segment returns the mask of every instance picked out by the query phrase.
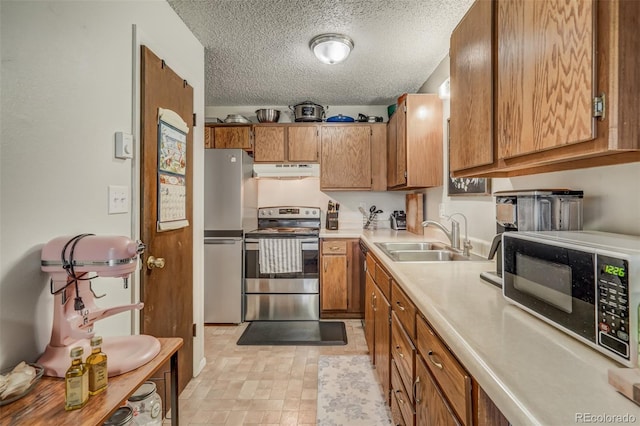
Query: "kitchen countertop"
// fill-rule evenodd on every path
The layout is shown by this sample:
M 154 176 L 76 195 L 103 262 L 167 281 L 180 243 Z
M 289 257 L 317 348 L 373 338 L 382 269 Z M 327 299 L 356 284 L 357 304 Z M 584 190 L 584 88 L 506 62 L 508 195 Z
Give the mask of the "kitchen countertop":
M 469 372 L 512 424 L 568 425 L 578 423 L 607 424 L 640 422 L 640 407 L 617 392 L 607 381 L 607 369 L 620 366 L 601 354 L 515 306 L 506 302 L 499 288 L 480 279 L 479 272 L 495 270 L 494 262 L 397 263 L 388 258 L 374 243 L 394 241 L 434 241 L 419 235 L 387 229 L 365 231 L 361 230 L 320 231 L 320 238 L 361 238 L 392 275 Z

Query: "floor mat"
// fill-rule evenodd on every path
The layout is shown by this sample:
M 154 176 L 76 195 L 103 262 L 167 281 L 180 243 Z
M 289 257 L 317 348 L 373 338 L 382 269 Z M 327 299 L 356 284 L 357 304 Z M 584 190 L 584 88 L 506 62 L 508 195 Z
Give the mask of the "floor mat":
M 320 355 L 318 361 L 317 426 L 340 425 L 353 425 L 369 426 L 392 425 L 390 411 L 383 398 L 381 387 L 376 381 L 373 368 L 367 355 Z
M 347 345 L 347 336 L 344 322 L 333 321 L 329 322 L 323 321 L 252 321 L 237 342 L 237 345 L 307 345 L 311 346 L 316 345 Z

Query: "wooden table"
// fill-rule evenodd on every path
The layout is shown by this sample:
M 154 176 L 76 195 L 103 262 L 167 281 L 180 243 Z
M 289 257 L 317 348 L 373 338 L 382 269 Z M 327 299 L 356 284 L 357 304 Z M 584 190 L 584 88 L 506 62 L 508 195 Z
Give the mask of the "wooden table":
M 48 377 L 43 377 L 33 390 L 26 396 L 8 405 L 0 407 L 0 425 L 4 426 L 15 425 L 102 425 L 121 406 L 125 404 L 127 400 L 139 386 L 152 376 L 170 358 L 171 372 L 171 425 L 178 425 L 179 420 L 178 401 L 178 350 L 183 344 L 182 338 L 158 338 L 161 344 L 160 352 L 156 357 L 146 364 L 130 372 L 109 378 L 108 386 L 106 390 L 95 396 L 91 396 L 87 404 L 81 409 L 67 412 L 64 408 L 65 402 L 65 386 L 64 379 Z

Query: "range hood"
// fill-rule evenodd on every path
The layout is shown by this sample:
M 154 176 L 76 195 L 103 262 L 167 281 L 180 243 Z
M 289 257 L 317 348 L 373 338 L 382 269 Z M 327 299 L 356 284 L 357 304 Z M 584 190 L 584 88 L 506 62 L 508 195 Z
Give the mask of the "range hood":
M 260 178 L 271 178 L 292 179 L 308 177 L 319 177 L 319 164 L 253 164 L 253 176 Z

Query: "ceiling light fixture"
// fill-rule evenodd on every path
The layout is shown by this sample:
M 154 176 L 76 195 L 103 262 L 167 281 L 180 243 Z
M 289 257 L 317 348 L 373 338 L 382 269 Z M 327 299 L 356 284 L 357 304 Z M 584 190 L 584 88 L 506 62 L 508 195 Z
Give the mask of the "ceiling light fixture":
M 349 55 L 354 46 L 353 41 L 345 35 L 332 33 L 318 35 L 310 41 L 310 48 L 321 62 L 328 64 L 336 64 L 345 60 Z

